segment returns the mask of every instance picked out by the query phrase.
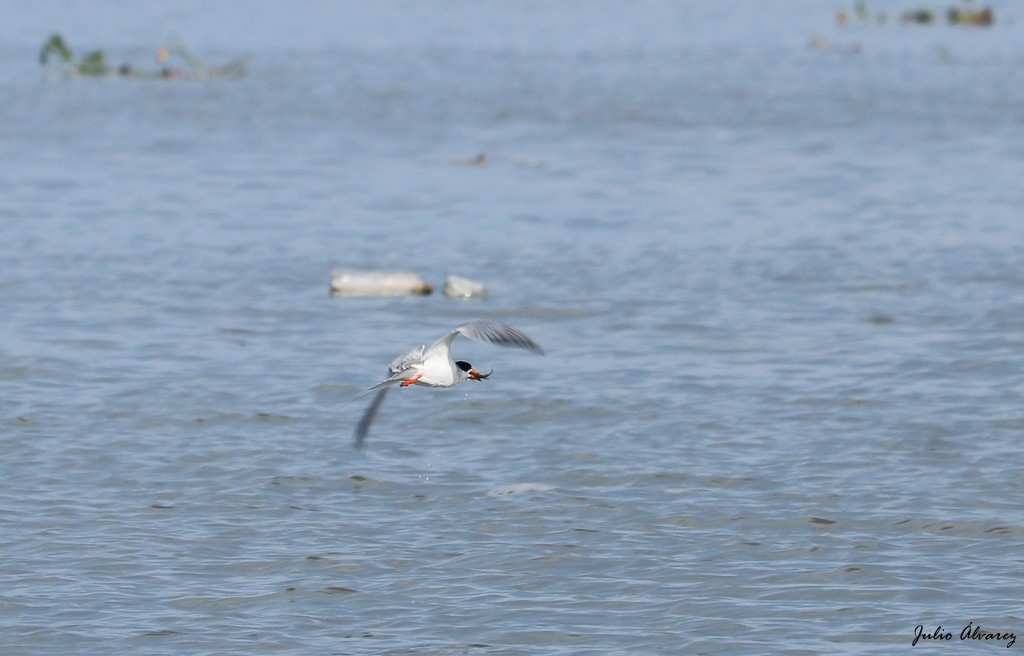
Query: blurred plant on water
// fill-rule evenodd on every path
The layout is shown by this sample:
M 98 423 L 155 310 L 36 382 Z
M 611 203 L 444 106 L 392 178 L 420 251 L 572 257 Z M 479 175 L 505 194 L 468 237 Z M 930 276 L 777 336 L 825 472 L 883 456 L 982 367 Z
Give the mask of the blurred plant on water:
M 946 10 L 945 15 L 948 25 L 991 26 L 994 22 L 994 14 L 991 8 L 987 7 L 976 9 L 969 2 L 967 6 L 951 7 Z M 854 16 L 852 22 L 862 26 L 872 24 L 872 16 L 866 0 L 856 0 L 851 13 L 842 8 L 836 11 L 836 23 L 842 26 L 851 22 L 850 13 Z M 942 12 L 926 7 L 906 11 L 899 17 L 903 24 L 931 25 L 939 22 Z M 875 22 L 881 25 L 888 23 L 889 13 L 882 11 L 875 16 Z
M 88 76 L 99 76 L 108 73 L 105 62 L 105 55 L 100 49 L 89 53 L 80 61 L 76 62 L 72 53 L 60 34 L 54 33 L 44 44 L 40 53 L 40 63 L 45 66 L 49 65 L 52 57 L 79 75 Z
M 78 61 L 60 34 L 54 33 L 43 45 L 40 52 L 40 64 L 70 77 L 81 76 L 89 77 L 112 76 L 145 79 L 186 79 L 205 80 L 215 78 L 238 78 L 247 74 L 247 62 L 243 59 L 239 59 L 222 66 L 208 66 L 180 44 L 172 47 L 161 46 L 157 49 L 156 59 L 161 68 L 154 71 L 139 70 L 126 63 L 114 70 L 107 65 L 105 53 L 101 50 L 92 51 Z M 168 63 L 172 51 L 184 62 L 186 68 L 174 67 Z

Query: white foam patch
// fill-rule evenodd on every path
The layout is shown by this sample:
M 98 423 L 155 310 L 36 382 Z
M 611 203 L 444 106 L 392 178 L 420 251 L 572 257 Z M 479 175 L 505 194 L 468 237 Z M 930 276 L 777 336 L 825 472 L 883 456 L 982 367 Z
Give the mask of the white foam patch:
M 519 483 L 498 487 L 491 490 L 486 495 L 494 497 L 527 492 L 541 492 L 541 493 L 553 491 L 555 487 L 550 485 L 539 483 Z

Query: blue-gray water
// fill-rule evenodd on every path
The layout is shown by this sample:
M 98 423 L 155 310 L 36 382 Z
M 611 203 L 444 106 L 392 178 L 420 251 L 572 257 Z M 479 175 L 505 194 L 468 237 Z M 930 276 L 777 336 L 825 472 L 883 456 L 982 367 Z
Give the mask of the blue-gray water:
M 1006 642 L 959 642 L 966 623 L 1024 633 L 1024 365 L 1024 13 L 1016 3 L 997 4 L 994 28 L 834 25 L 835 4 L 806 1 L 762 2 L 287 3 L 3 3 L 0 47 L 0 641 L 3 654 L 195 653 L 450 654 L 890 653 L 909 647 L 916 624 L 954 631 L 938 650 L 1002 650 Z M 547 357 L 461 342 L 456 354 L 495 376 L 451 390 L 395 389 L 360 456 L 349 445 L 365 387 L 379 379 L 393 357 L 471 318 L 494 318 L 520 327 L 547 348 Z M 38 66 L 39 45 L 58 30 L 77 53 L 102 47 L 111 61 L 151 68 L 155 46 L 176 38 L 212 64 L 248 55 L 251 73 L 242 80 L 170 81 L 62 79 Z M 480 303 L 431 298 L 330 299 L 329 270 L 338 267 L 412 269 L 438 284 L 450 272 L 486 282 L 493 295 Z M 829 41 L 830 51 L 807 47 L 814 33 Z M 483 151 L 487 166 L 463 165 Z M 890 2 L 891 16 L 915 4 Z

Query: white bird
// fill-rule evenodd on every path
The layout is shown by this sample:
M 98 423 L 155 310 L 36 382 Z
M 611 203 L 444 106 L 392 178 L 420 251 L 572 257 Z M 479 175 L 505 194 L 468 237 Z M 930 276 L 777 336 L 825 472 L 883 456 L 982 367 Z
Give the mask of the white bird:
M 369 388 L 367 392 L 379 390 L 357 425 L 354 437 L 354 447 L 362 449 L 368 431 L 387 392 L 395 384 L 404 387 L 419 385 L 434 387 L 452 387 L 466 380 L 486 380 L 494 371 L 482 375 L 467 362 L 453 360 L 450 353 L 451 342 L 460 334 L 474 340 L 503 346 L 527 349 L 542 355 L 544 350 L 529 337 L 517 329 L 502 323 L 486 320 L 478 320 L 459 325 L 427 349 L 421 345 L 398 357 L 390 364 L 387 378 Z

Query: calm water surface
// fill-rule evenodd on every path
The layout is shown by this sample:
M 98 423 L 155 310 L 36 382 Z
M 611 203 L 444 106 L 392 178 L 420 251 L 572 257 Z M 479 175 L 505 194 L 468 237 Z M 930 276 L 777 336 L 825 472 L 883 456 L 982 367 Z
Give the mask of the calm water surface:
M 188 653 L 449 654 L 891 653 L 910 646 L 916 624 L 953 631 L 947 650 L 1001 650 L 1006 643 L 958 641 L 966 623 L 1024 634 L 1024 484 L 1021 475 L 1024 379 L 1024 21 L 1016 4 L 996 5 L 995 28 L 835 27 L 832 7 L 815 2 L 570 2 L 493 5 L 441 2 L 377 5 L 218 2 L 136 7 L 114 2 L 5 6 L 0 77 L 0 633 L 4 654 Z M 492 380 L 451 390 L 401 389 L 390 395 L 362 456 L 349 447 L 363 391 L 396 355 L 474 317 L 518 325 L 547 349 L 546 358 L 464 342 L 456 354 L 495 374 Z M 210 82 L 64 79 L 37 66 L 38 45 L 57 29 L 77 52 L 104 47 L 110 60 L 150 67 L 155 44 L 177 38 L 212 63 L 248 55 L 248 77 Z M 487 283 L 489 300 L 329 298 L 329 270 L 339 267 L 412 269 L 438 284 L 451 272 Z M 809 49 L 811 35 L 822 34 L 832 50 Z M 486 166 L 464 163 L 483 151 Z

